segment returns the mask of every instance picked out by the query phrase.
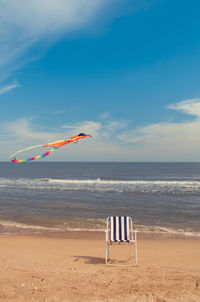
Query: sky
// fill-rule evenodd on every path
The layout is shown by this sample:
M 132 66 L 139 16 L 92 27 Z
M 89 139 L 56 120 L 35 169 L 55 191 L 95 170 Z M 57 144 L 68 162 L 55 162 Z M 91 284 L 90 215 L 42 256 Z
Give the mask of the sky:
M 92 135 L 92 138 L 82 140 L 77 144 L 71 144 L 57 150 L 41 161 L 114 161 L 149 162 L 200 161 L 200 79 L 200 20 L 199 16 L 200 4 L 197 0 L 118 0 L 18 0 L 0 0 L 0 161 L 8 161 L 8 157 L 18 150 L 31 146 L 68 138 L 81 132 Z M 30 149 L 28 157 L 35 155 Z M 22 159 L 25 154 L 21 153 L 17 158 Z

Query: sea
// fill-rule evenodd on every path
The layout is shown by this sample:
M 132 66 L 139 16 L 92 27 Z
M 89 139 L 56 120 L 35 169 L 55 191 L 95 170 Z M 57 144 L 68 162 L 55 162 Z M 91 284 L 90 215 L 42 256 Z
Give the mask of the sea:
M 173 163 L 95 162 L 46 162 L 13 163 L 0 162 L 0 233 L 16 233 L 20 232 L 27 233 L 32 232 L 49 231 L 64 232 L 68 230 L 97 230 L 101 231 L 105 229 L 105 221 L 108 216 L 130 216 L 133 220 L 134 228 L 141 232 L 164 233 L 183 234 L 187 236 L 200 236 L 200 163 Z

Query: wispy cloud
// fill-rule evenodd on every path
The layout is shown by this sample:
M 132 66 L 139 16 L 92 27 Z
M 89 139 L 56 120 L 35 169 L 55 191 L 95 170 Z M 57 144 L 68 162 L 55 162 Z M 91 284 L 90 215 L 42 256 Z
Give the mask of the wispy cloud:
M 125 7 L 129 10 L 134 11 L 146 7 L 146 1 L 130 0 L 125 1 L 117 0 L 28 0 L 20 0 L 16 1 L 10 0 L 0 0 L 0 82 L 7 79 L 12 72 L 21 68 L 29 62 L 36 59 L 42 55 L 46 49 L 62 37 L 70 32 L 88 30 L 92 32 L 99 21 L 102 25 L 109 19 L 108 16 L 126 13 L 120 8 Z M 151 0 L 147 3 L 152 3 L 155 1 Z M 37 48 L 38 44 L 41 47 Z M 158 3 L 160 0 L 156 0 Z
M 133 151 L 135 155 L 143 160 L 163 160 L 172 161 L 176 160 L 181 161 L 198 161 L 199 159 L 200 142 L 199 138 L 200 126 L 200 99 L 196 98 L 196 99 L 185 100 L 172 105 L 169 105 L 168 108 L 180 111 L 186 114 L 195 116 L 193 120 L 189 119 L 181 122 L 169 122 L 155 123 L 127 131 L 126 135 L 119 135 L 120 140 L 127 144 L 132 145 Z
M 83 122 L 76 123 L 72 125 L 62 125 L 61 128 L 64 129 L 71 129 L 75 135 L 76 134 L 82 132 L 89 134 L 93 136 L 97 136 L 101 131 L 102 126 L 100 122 L 90 121 L 81 121 Z
M 32 59 L 33 54 L 28 56 L 26 52 L 39 43 L 38 42 L 42 41 L 43 49 L 46 41 L 47 46 L 58 39 L 63 35 L 72 30 L 82 29 L 90 24 L 96 19 L 94 18 L 114 1 L 112 0 L 55 0 L 18 0 L 17 2 L 12 0 L 0 0 L 0 68 L 1 80 L 6 78 L 12 71 L 19 68 Z
M 105 112 L 100 115 L 99 114 L 99 118 L 106 119 L 110 117 L 111 112 Z
M 11 90 L 16 89 L 14 88 L 20 87 L 20 86 L 17 81 L 15 81 L 11 84 L 0 87 L 0 94 L 4 94 L 10 91 Z
M 131 127 L 130 121 L 118 120 L 88 121 L 81 121 L 74 124 L 62 125 L 53 132 L 49 130 L 45 130 L 41 127 L 35 129 L 34 125 L 36 124 L 33 119 L 22 118 L 13 122 L 1 125 L 1 132 L 4 136 L 4 148 L 12 147 L 12 150 L 15 151 L 17 145 L 27 145 L 44 143 L 55 140 L 62 139 L 69 137 L 80 132 L 84 132 L 92 135 L 93 139 L 89 143 L 81 143 L 78 148 L 71 147 L 67 149 L 71 160 L 94 160 L 138 161 L 199 161 L 200 145 L 199 132 L 200 134 L 200 99 L 191 99 L 182 101 L 167 107 L 188 114 L 188 119 L 181 122 L 169 122 L 155 123 L 135 128 Z M 54 154 L 54 160 L 66 160 L 66 153 L 61 150 L 58 157 Z M 194 116 L 192 121 L 190 115 Z M 5 138 L 8 139 L 6 144 Z M 10 142 L 12 137 L 12 145 Z
M 187 114 L 195 116 L 200 117 L 200 99 L 198 98 L 194 98 L 192 99 L 184 100 L 176 104 L 172 104 L 167 107 L 170 109 L 178 110 L 180 111 Z
M 53 140 L 57 139 L 60 134 L 60 133 L 49 131 L 44 131 L 44 129 L 39 127 L 36 128 L 34 125 L 37 124 L 30 118 L 20 118 L 15 121 L 9 122 L 10 123 L 5 123 L 2 128 L 5 133 L 10 137 L 17 139 L 15 140 L 20 140 L 21 142 L 26 143 L 34 142 L 41 143 L 47 140 Z

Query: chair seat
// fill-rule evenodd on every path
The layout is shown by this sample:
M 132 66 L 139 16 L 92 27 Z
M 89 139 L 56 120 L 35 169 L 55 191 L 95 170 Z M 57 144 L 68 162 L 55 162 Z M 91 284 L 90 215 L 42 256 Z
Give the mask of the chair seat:
M 133 242 L 130 240 L 117 240 L 113 241 L 109 240 L 109 243 L 114 244 L 114 243 L 119 244 L 117 243 L 122 243 L 126 244 L 127 242 L 127 244 Z
M 106 241 L 106 264 L 108 264 L 109 254 L 109 245 L 129 245 L 130 247 L 130 258 L 132 257 L 132 253 L 131 248 L 132 244 L 135 244 L 135 255 L 136 265 L 137 263 L 137 234 L 136 236 L 137 231 L 133 231 L 132 223 L 132 219 L 128 216 L 111 216 L 107 218 Z

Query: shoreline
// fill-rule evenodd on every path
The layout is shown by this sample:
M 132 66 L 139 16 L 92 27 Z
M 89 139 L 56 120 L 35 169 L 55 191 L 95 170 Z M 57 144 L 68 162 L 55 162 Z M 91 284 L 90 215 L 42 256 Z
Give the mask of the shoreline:
M 43 227 L 31 226 L 33 225 L 27 226 L 27 225 L 22 227 L 14 225 L 15 226 L 9 225 L 11 226 L 0 224 L 0 235 L 19 235 L 48 237 L 69 238 L 82 238 L 83 235 L 86 238 L 96 238 L 103 239 L 105 236 L 105 229 L 101 229 L 95 228 L 97 229 L 79 228 L 68 228 L 64 229 Z M 171 239 L 175 238 L 176 239 L 193 239 L 200 240 L 200 232 L 194 232 L 170 231 L 158 231 L 152 230 L 152 227 L 150 227 L 150 230 L 139 230 L 136 228 L 138 236 L 142 239 L 163 239 L 161 238 L 167 239 L 167 238 Z
M 61 239 L 75 239 L 96 240 L 104 240 L 105 238 L 105 231 L 101 230 L 94 231 L 86 230 L 68 230 L 64 231 L 51 231 L 29 232 L 0 232 L 0 236 L 4 235 L 9 236 L 16 236 L 35 237 Z M 199 240 L 200 242 L 200 237 L 198 236 L 189 235 L 172 233 L 167 233 L 143 232 L 139 232 L 138 230 L 137 234 L 137 238 L 143 240 L 161 240 L 170 239 L 195 240 Z

